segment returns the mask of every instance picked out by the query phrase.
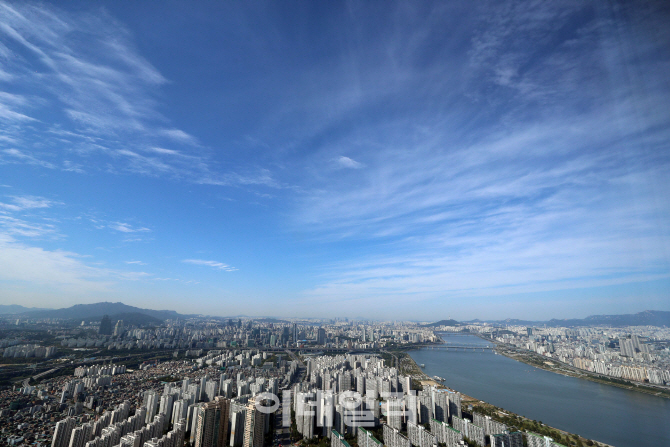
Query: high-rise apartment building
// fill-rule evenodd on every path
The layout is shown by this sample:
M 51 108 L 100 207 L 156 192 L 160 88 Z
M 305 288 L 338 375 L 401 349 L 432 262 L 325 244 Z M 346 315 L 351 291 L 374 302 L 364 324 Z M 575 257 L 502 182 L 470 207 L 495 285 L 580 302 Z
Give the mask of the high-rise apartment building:
M 523 447 L 523 434 L 520 432 L 513 432 L 511 433 L 506 433 L 492 434 L 490 438 L 491 440 L 491 447 Z
M 350 447 L 350 446 L 343 436 L 335 430 L 332 430 L 331 443 L 331 447 Z
M 250 402 L 247 407 L 246 412 L 246 416 L 244 430 L 243 447 L 264 447 L 264 434 L 266 414 L 259 411 L 256 407 L 254 402 Z
M 90 423 L 86 423 L 72 430 L 69 442 L 69 447 L 84 447 L 87 442 L 91 439 L 92 431 L 93 427 Z
M 60 421 L 56 425 L 52 441 L 51 447 L 68 447 L 72 432 L 75 426 L 75 419 L 69 417 L 65 419 Z
M 222 447 L 228 445 L 228 425 L 230 410 L 230 400 L 222 397 L 217 397 L 214 401 L 201 404 L 198 416 L 194 444 L 195 447 Z
M 361 427 L 358 427 L 357 442 L 359 447 L 383 447 L 383 444 L 373 436 L 371 432 L 368 431 Z
M 391 427 L 387 424 L 383 424 L 383 440 L 384 444 L 388 447 L 410 447 L 410 443 L 409 439 L 401 434 L 399 430 Z

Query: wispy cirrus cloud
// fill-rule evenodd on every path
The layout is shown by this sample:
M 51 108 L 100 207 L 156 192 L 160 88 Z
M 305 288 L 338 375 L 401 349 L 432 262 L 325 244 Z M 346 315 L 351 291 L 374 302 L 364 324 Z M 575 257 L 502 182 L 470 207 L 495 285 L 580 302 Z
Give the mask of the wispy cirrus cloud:
M 8 149 L 4 149 L 0 151 L 0 164 L 7 163 L 23 163 L 32 165 L 36 165 L 51 169 L 55 169 L 55 165 L 47 161 L 40 159 L 35 156 L 20 150 L 13 148 Z
M 53 287 L 59 290 L 77 293 L 99 292 L 108 290 L 117 280 L 137 280 L 151 275 L 145 272 L 126 272 L 85 264 L 82 256 L 76 253 L 59 250 L 49 250 L 19 242 L 11 237 L 0 233 L 0 280 L 18 284 L 25 284 L 31 288 Z
M 128 223 L 120 222 L 113 222 L 109 224 L 109 228 L 124 233 L 138 233 L 151 232 L 151 229 L 144 227 L 134 227 Z
M 252 185 L 277 186 L 276 181 L 268 179 L 265 170 L 260 176 L 252 166 L 220 173 L 210 158 L 212 151 L 203 147 L 195 136 L 170 124 L 170 120 L 162 112 L 157 98 L 161 87 L 169 81 L 137 50 L 131 33 L 103 9 L 95 8 L 88 12 L 68 12 L 46 4 L 4 4 L 0 6 L 0 39 L 6 54 L 11 54 L 1 73 L 14 80 L 17 93 L 0 93 L 0 124 L 4 134 L 0 141 L 0 163 L 22 163 L 80 173 L 92 171 L 131 172 L 142 175 L 165 176 L 201 183 L 228 185 Z M 46 136 L 59 135 L 56 139 Z
M 11 203 L 4 203 L 0 202 L 0 208 L 12 211 L 20 211 L 28 209 L 48 208 L 52 206 L 54 202 L 45 198 L 36 196 L 9 196 Z
M 208 266 L 216 269 L 225 271 L 229 272 L 236 271 L 237 269 L 227 264 L 222 263 L 217 261 L 208 260 L 192 259 L 186 259 L 181 262 L 190 264 Z
M 55 225 L 47 218 L 39 214 L 35 214 L 34 211 L 49 208 L 60 203 L 42 197 L 27 195 L 20 196 L 14 195 L 9 195 L 6 201 L 0 203 L 0 231 L 2 231 L 7 235 L 35 238 L 47 236 L 52 237 L 57 237 L 59 233 Z
M 670 187 L 670 160 L 667 149 L 670 133 L 669 93 L 656 68 L 658 53 L 648 59 L 639 55 L 660 46 L 641 31 L 647 12 L 633 12 L 632 23 L 612 23 L 609 19 L 590 16 L 581 3 L 566 9 L 540 3 L 529 5 L 486 5 L 480 15 L 492 24 L 475 28 L 465 55 L 455 53 L 451 59 L 464 60 L 464 69 L 457 78 L 448 64 L 431 66 L 428 73 L 450 80 L 449 85 L 432 82 L 430 91 L 404 83 L 397 90 L 412 91 L 414 101 L 402 104 L 409 112 L 397 111 L 388 119 L 345 131 L 321 147 L 314 159 L 315 166 L 324 159 L 338 160 L 340 148 L 346 147 L 353 158 L 366 160 L 366 169 L 351 170 L 342 176 L 326 176 L 315 168 L 311 188 L 305 187 L 295 218 L 296 228 L 322 241 L 348 241 L 362 248 L 347 260 L 325 264 L 322 269 L 323 280 L 306 294 L 303 304 L 329 302 L 336 308 L 340 299 L 356 300 L 357 308 L 373 311 L 381 301 L 399 305 L 412 301 L 454 306 L 464 298 L 556 291 L 667 278 L 670 274 L 670 260 L 661 240 L 670 240 L 670 202 L 661 198 Z M 396 66 L 413 66 L 412 53 L 397 52 Z M 589 16 L 568 35 L 560 35 L 581 14 Z M 617 42 L 621 26 L 631 26 L 629 42 Z M 422 98 L 430 105 L 435 97 L 450 105 L 446 108 L 417 105 Z M 528 52 L 528 41 L 541 41 L 542 54 Z M 621 66 L 631 67 L 635 82 L 624 76 Z M 665 51 L 662 66 L 670 62 Z
M 193 136 L 187 133 L 180 129 L 161 129 L 157 131 L 159 135 L 167 137 L 177 142 L 192 145 L 199 145 L 198 140 Z
M 337 158 L 336 157 L 335 161 L 337 165 L 344 168 L 357 169 L 363 168 L 364 166 L 363 164 L 348 157 L 344 156 L 341 156 Z

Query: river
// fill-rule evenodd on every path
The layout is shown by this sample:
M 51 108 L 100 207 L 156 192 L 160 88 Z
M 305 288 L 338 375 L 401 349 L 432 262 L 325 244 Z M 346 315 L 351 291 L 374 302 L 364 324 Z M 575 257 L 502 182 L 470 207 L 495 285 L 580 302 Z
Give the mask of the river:
M 549 372 L 497 354 L 490 350 L 482 351 L 422 348 L 408 353 L 419 364 L 425 364 L 424 372 L 431 376 L 439 376 L 446 379 L 445 385 L 465 394 L 531 419 L 538 420 L 550 426 L 618 447 L 670 446 L 670 399 L 663 398 Z M 469 335 L 440 334 L 447 344 L 485 346 L 490 344 L 478 337 Z

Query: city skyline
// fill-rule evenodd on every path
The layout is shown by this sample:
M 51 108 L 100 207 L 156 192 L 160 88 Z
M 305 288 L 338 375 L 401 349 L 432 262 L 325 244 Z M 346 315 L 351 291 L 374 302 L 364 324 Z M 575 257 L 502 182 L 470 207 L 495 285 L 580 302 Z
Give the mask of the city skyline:
M 190 314 L 315 317 L 376 315 L 379 319 L 435 320 L 584 318 L 589 315 L 637 313 L 647 309 L 670 310 L 670 156 L 670 84 L 670 34 L 666 31 L 667 13 L 658 5 L 478 3 L 303 4 L 287 9 L 278 4 L 167 3 L 70 2 L 65 5 L 2 2 L 0 14 L 0 303 L 52 308 L 107 301 Z

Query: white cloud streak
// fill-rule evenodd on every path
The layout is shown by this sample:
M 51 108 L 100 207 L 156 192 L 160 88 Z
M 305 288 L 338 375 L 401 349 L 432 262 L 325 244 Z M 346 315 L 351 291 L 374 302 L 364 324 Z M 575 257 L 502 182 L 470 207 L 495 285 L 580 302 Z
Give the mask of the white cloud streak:
M 206 260 L 194 259 L 186 259 L 181 262 L 190 264 L 208 266 L 216 269 L 225 271 L 229 272 L 236 271 L 237 269 L 227 264 L 222 263 L 217 261 Z
M 436 82 L 430 94 L 450 103 L 447 110 L 419 107 L 376 124 L 353 130 L 321 148 L 314 160 L 333 159 L 347 167 L 336 154 L 344 146 L 354 158 L 363 157 L 367 167 L 338 176 L 325 176 L 317 169 L 297 211 L 295 226 L 319 240 L 356 242 L 362 248 L 349 259 L 323 266 L 323 282 L 308 292 L 300 304 L 329 303 L 336 308 L 341 299 L 352 300 L 362 312 L 375 310 L 381 302 L 400 306 L 409 301 L 453 305 L 464 298 L 557 291 L 668 278 L 670 274 L 670 206 L 665 191 L 670 190 L 670 161 L 667 150 L 670 133 L 669 93 L 657 70 L 646 70 L 635 52 L 612 40 L 612 22 L 597 19 L 563 41 L 555 34 L 566 26 L 572 12 L 540 3 L 506 11 L 505 4 L 484 13 L 493 23 L 483 27 L 485 34 L 473 37 L 464 76 L 453 78 L 448 93 Z M 634 32 L 629 44 L 644 52 L 659 45 Z M 529 40 L 545 45 L 542 55 L 528 53 Z M 431 70 L 448 80 L 453 71 L 446 65 Z M 630 67 L 634 80 L 619 78 L 622 65 Z M 411 64 L 411 60 L 400 60 L 397 65 Z
M 341 156 L 336 159 L 336 162 L 340 167 L 354 169 L 360 169 L 364 167 L 365 166 L 361 163 L 356 161 L 348 157 L 344 156 Z
M 114 222 L 109 224 L 109 228 L 124 233 L 137 233 L 150 232 L 151 229 L 144 227 L 135 228 L 128 223 L 118 222 Z
M 101 8 L 88 12 L 68 13 L 47 4 L 4 4 L 0 5 L 0 37 L 7 54 L 14 54 L 0 73 L 0 78 L 20 80 L 16 88 L 30 91 L 32 96 L 18 94 L 0 93 L 0 127 L 4 134 L 0 140 L 0 163 L 24 163 L 79 173 L 104 170 L 110 172 L 130 172 L 142 175 L 163 176 L 205 184 L 236 186 L 243 185 L 278 186 L 266 170 L 246 167 L 219 173 L 210 157 L 212 150 L 202 146 L 196 137 L 181 129 L 171 126 L 168 118 L 164 116 L 156 99 L 159 90 L 167 81 L 152 64 L 139 54 L 129 31 Z M 52 116 L 53 122 L 40 122 L 30 115 L 36 111 Z M 58 121 L 55 117 L 65 114 L 68 119 Z M 47 153 L 52 157 L 48 162 L 43 158 Z M 49 138 L 50 134 L 60 135 L 58 139 Z

